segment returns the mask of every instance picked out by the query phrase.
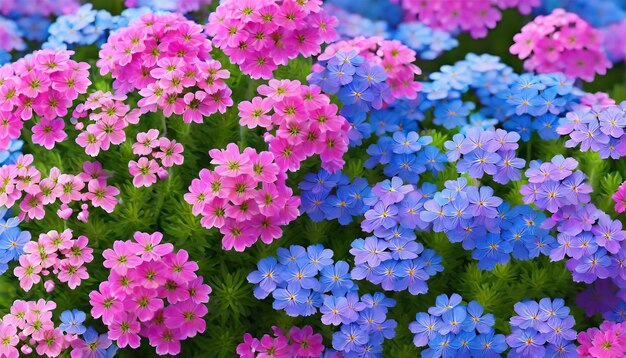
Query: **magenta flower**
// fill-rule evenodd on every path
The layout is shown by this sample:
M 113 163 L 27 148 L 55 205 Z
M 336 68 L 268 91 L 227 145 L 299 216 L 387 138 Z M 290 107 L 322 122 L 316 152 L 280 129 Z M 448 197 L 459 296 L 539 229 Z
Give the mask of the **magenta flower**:
M 135 246 L 134 252 L 141 253 L 141 259 L 146 262 L 149 261 L 158 261 L 173 251 L 174 246 L 170 243 L 159 244 L 163 240 L 163 236 L 159 231 L 152 234 L 136 232 L 133 237 L 137 244 L 130 244 Z
M 175 305 L 169 306 L 165 309 L 165 323 L 167 327 L 180 329 L 182 338 L 193 337 L 198 333 L 204 333 L 206 326 L 206 321 L 201 317 L 204 317 L 208 311 L 204 304 L 197 304 L 188 300 Z
M 33 142 L 42 146 L 49 150 L 53 148 L 56 142 L 61 142 L 67 138 L 67 134 L 63 131 L 65 124 L 62 118 L 52 119 L 42 118 L 39 123 L 32 127 L 33 134 L 32 138 Z
M 111 269 L 124 276 L 129 268 L 134 268 L 140 265 L 144 261 L 139 257 L 137 256 L 138 252 L 137 247 L 129 243 L 118 240 L 113 243 L 113 249 L 108 249 L 103 252 L 103 256 L 105 259 L 103 266 Z
M 121 312 L 114 317 L 109 327 L 108 337 L 117 343 L 118 347 L 122 348 L 129 346 L 135 349 L 139 347 L 140 343 L 140 324 L 137 320 L 137 318 L 133 313 L 127 312 Z

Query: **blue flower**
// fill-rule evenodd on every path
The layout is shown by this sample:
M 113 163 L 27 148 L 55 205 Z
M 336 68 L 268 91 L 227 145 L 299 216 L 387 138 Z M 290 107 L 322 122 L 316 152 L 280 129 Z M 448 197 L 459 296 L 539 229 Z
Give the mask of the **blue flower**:
M 440 316 L 447 311 L 454 308 L 461 303 L 462 299 L 460 295 L 454 293 L 449 297 L 445 294 L 439 295 L 436 299 L 436 305 L 428 310 L 429 314 L 437 316 Z
M 23 249 L 25 244 L 30 241 L 32 235 L 28 232 L 22 231 L 16 228 L 12 228 L 5 231 L 0 234 L 0 250 L 4 250 L 4 254 L 11 260 L 18 260 L 20 255 L 25 254 Z
M 67 310 L 61 313 L 60 318 L 62 322 L 59 326 L 59 329 L 64 332 L 71 335 L 78 335 L 82 334 L 86 332 L 86 327 L 82 325 L 86 319 L 86 314 L 80 310 L 74 309 L 70 311 Z

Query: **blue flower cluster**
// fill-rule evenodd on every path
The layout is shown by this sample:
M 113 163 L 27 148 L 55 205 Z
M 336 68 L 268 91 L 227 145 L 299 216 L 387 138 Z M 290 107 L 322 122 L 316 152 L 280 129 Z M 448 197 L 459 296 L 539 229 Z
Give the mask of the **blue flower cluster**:
M 425 60 L 431 60 L 437 58 L 444 52 L 452 49 L 458 46 L 459 42 L 450 33 L 432 28 L 419 22 L 406 22 L 399 25 L 393 37 L 402 42 L 417 53 L 418 57 Z
M 422 244 L 416 241 L 415 230 L 424 229 L 428 225 L 419 219 L 419 212 L 430 193 L 437 188 L 431 184 L 424 184 L 423 189 L 417 189 L 412 185 L 405 185 L 398 176 L 375 185 L 372 191 L 374 197 L 366 200 L 372 206 L 365 214 L 365 219 L 361 224 L 362 229 L 374 235 L 363 239 L 357 239 L 352 242 L 350 253 L 355 256 L 355 267 L 352 271 L 351 275 L 353 279 L 364 280 L 381 285 L 383 289 L 391 291 L 400 291 L 408 289 L 410 293 L 415 295 L 427 292 L 428 288 L 426 281 L 431 277 L 442 271 L 441 258 L 434 251 L 429 249 L 425 250 Z
M 532 130 L 537 131 L 541 139 L 548 140 L 556 139 L 560 136 L 556 131 L 560 115 L 568 111 L 574 103 L 578 101 L 582 94 L 581 90 L 573 86 L 574 80 L 567 78 L 563 73 L 543 74 L 535 74 L 527 73 L 520 76 L 512 82 L 508 90 L 499 93 L 500 98 L 506 98 L 506 102 L 510 105 L 506 113 L 511 118 L 503 123 L 504 129 L 517 131 L 524 142 L 530 140 Z
M 341 39 L 351 39 L 361 36 L 368 37 L 372 37 L 376 36 L 387 39 L 391 36 L 387 22 L 378 20 L 374 20 L 367 18 L 355 13 L 351 13 L 337 6 L 327 2 L 324 6 L 325 11 L 336 17 L 339 21 L 336 28 L 337 33 L 339 34 Z
M 26 46 L 22 38 L 23 34 L 17 23 L 10 19 L 0 16 L 0 64 L 4 64 L 11 61 L 11 51 L 20 51 L 25 50 Z
M 12 217 L 11 211 L 4 207 L 0 207 L 0 274 L 4 274 L 8 269 L 8 264 L 12 261 L 18 261 L 20 256 L 24 253 L 24 245 L 29 242 L 31 238 L 31 234 L 25 231 L 21 231 L 18 226 L 21 221 L 18 217 Z
M 337 94 L 339 99 L 344 105 L 340 113 L 348 119 L 365 116 L 372 109 L 381 109 L 384 104 L 391 103 L 393 99 L 390 89 L 386 82 L 387 75 L 382 66 L 372 64 L 354 50 L 349 53 L 339 52 L 332 58 L 327 61 L 317 63 L 324 68 L 320 71 L 312 73 L 308 79 L 310 83 L 320 86 L 325 93 L 332 95 Z
M 508 90 L 510 84 L 517 76 L 510 67 L 502 63 L 499 57 L 488 55 L 477 55 L 470 52 L 465 59 L 454 64 L 442 66 L 438 72 L 431 73 L 429 77 L 430 82 L 423 82 L 422 96 L 419 108 L 423 113 L 433 109 L 434 124 L 442 125 L 449 129 L 461 126 L 462 133 L 471 127 L 491 128 L 497 123 L 497 119 L 502 120 L 506 118 L 504 110 L 508 107 L 505 99 L 498 98 L 497 94 L 502 91 Z M 476 103 L 461 100 L 464 94 L 470 91 L 475 94 L 482 106 L 471 118 L 471 123 L 468 118 L 476 107 Z
M 311 220 L 315 222 L 319 222 L 325 220 L 337 219 L 341 225 L 346 225 L 352 222 L 354 216 L 362 216 L 370 207 L 365 203 L 372 195 L 368 182 L 363 178 L 355 178 L 351 184 L 348 176 L 339 172 L 331 174 L 322 169 L 317 173 L 307 173 L 302 182 L 299 183 L 299 187 L 302 191 L 301 196 L 301 213 L 307 213 Z
M 575 321 L 573 316 L 569 314 L 570 310 L 565 304 L 563 299 L 559 298 L 552 300 L 548 298 L 543 298 L 538 302 L 530 300 L 516 303 L 514 308 L 517 315 L 510 318 L 510 324 L 513 329 L 511 334 L 505 340 L 511 348 L 508 356 L 513 358 L 520 357 L 528 358 L 535 357 L 578 357 L 574 343 L 577 333 L 573 328 Z
M 492 176 L 495 182 L 506 185 L 509 181 L 518 181 L 521 177 L 521 171 L 525 165 L 525 160 L 516 157 L 516 151 L 520 137 L 517 132 L 510 132 L 500 129 L 486 131 L 482 129 L 473 128 L 468 131 L 466 136 L 462 134 L 456 134 L 451 141 L 447 141 L 444 145 L 448 150 L 446 154 L 449 161 L 453 162 L 459 160 L 456 166 L 458 173 L 468 173 L 471 178 L 481 179 L 485 173 Z
M 543 0 L 540 10 L 546 14 L 551 13 L 554 9 L 561 8 L 569 12 L 575 13 L 588 22 L 597 28 L 606 26 L 612 23 L 620 21 L 626 17 L 626 3 L 622 0 L 607 0 L 599 1 L 577 0 Z
M 544 214 L 536 211 L 527 205 L 519 205 L 512 208 L 500 198 L 494 195 L 493 189 L 487 186 L 480 187 L 474 186 L 469 186 L 465 178 L 461 177 L 457 180 L 445 181 L 445 189 L 434 194 L 433 198 L 425 202 L 419 214 L 421 220 L 430 224 L 434 232 L 445 232 L 451 242 L 456 243 L 461 242 L 465 250 L 473 250 L 472 257 L 478 260 L 478 268 L 485 270 L 492 270 L 496 264 L 503 264 L 508 262 L 512 256 L 517 259 L 526 260 L 536 257 L 541 254 L 548 255 L 555 245 L 555 241 L 546 230 L 540 226 L 546 218 Z
M 414 335 L 414 344 L 418 347 L 429 347 L 422 352 L 422 357 L 497 357 L 508 348 L 503 334 L 496 334 L 493 326 L 496 318 L 491 314 L 484 314 L 484 309 L 477 301 L 471 301 L 466 305 L 462 303 L 462 297 L 455 293 L 449 297 L 444 294 L 437 297 L 435 306 L 429 308 L 428 313 L 422 312 L 416 314 L 416 321 L 410 323 L 409 328 Z
M 145 7 L 131 8 L 124 10 L 119 16 L 114 16 L 105 10 L 94 10 L 92 4 L 84 4 L 73 14 L 59 16 L 56 20 L 49 28 L 49 36 L 41 48 L 60 49 L 72 49 L 78 46 L 96 44 L 98 47 L 105 43 L 110 33 L 120 28 L 127 27 L 130 23 L 144 14 L 152 12 L 151 8 Z
M 21 140 L 11 140 L 8 145 L 4 150 L 0 150 L 0 166 L 4 165 L 15 164 L 19 156 L 22 155 L 21 149 L 22 149 L 24 142 Z
M 601 159 L 605 159 L 610 157 L 616 159 L 626 155 L 626 100 L 617 105 L 604 105 L 588 106 L 580 105 L 575 107 L 572 111 L 567 113 L 565 117 L 561 118 L 556 132 L 561 135 L 565 136 L 569 136 L 570 139 L 566 141 L 565 146 L 569 148 L 573 148 L 580 145 L 580 150 L 584 152 L 590 149 L 598 153 Z
M 435 175 L 439 172 L 444 170 L 447 160 L 446 156 L 435 147 L 427 144 L 432 143 L 432 137 L 428 136 L 420 136 L 416 131 L 398 131 L 393 134 L 393 137 L 385 136 L 380 137 L 377 143 L 369 146 L 367 152 L 370 156 L 364 166 L 369 169 L 374 167 L 379 164 L 385 165 L 384 174 L 388 177 L 398 176 L 403 180 L 412 184 L 417 184 L 420 178 L 418 175 L 430 170 Z
M 292 245 L 289 249 L 281 248 L 277 251 L 278 260 L 271 256 L 258 261 L 257 271 L 251 272 L 247 278 L 249 282 L 255 284 L 254 295 L 261 300 L 272 294 L 274 299 L 273 306 L 275 310 L 283 310 L 290 316 L 309 316 L 321 312 L 321 321 L 327 325 L 341 326 L 339 331 L 333 334 L 332 344 L 334 349 L 348 353 L 381 352 L 384 338 L 390 339 L 395 336 L 396 321 L 387 319 L 387 308 L 395 306 L 395 300 L 387 298 L 381 293 L 359 296 L 357 286 L 350 277 L 348 263 L 341 261 L 336 262 L 332 259 L 333 251 L 318 244 L 307 247 Z

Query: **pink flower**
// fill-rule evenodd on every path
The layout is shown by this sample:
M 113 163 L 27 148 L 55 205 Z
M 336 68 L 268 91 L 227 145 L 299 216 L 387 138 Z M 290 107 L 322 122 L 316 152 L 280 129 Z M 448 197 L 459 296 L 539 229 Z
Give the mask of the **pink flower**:
M 612 199 L 615 203 L 615 211 L 619 213 L 623 213 L 626 209 L 626 181 L 619 186 L 619 187 L 616 192 L 612 195 Z
M 83 172 L 78 175 L 77 177 L 84 182 L 88 183 L 92 180 L 96 180 L 106 182 L 108 175 L 103 168 L 101 163 L 97 161 L 91 162 L 87 161 L 83 163 Z
M 306 326 L 301 329 L 297 327 L 292 327 L 289 332 L 289 335 L 295 348 L 295 353 L 300 356 L 305 357 L 316 357 L 323 353 L 324 347 L 322 341 L 322 334 L 313 334 L 313 330 L 311 326 Z
M 183 121 L 186 123 L 203 123 L 203 119 L 205 116 L 209 116 L 216 111 L 212 111 L 207 101 L 207 93 L 203 91 L 197 91 L 194 93 L 186 93 L 183 98 L 185 109 L 183 113 Z
M 187 288 L 189 295 L 189 297 L 194 303 L 199 304 L 204 303 L 208 303 L 209 299 L 209 296 L 212 291 L 211 287 L 203 283 L 203 277 L 198 277 L 189 283 Z
M 102 207 L 102 209 L 109 213 L 113 212 L 114 208 L 118 202 L 115 196 L 121 192 L 118 189 L 112 186 L 107 186 L 106 183 L 101 182 L 98 180 L 91 180 L 88 184 L 88 188 L 89 192 L 85 194 L 85 199 L 91 201 L 94 207 Z
M 14 271 L 15 276 L 20 280 L 20 287 L 26 291 L 28 291 L 32 288 L 33 284 L 39 283 L 41 279 L 39 275 L 41 271 L 41 267 L 34 257 L 32 257 L 29 255 L 22 255 L 19 259 L 20 266 L 16 267 Z
M 167 266 L 169 270 L 170 277 L 177 281 L 182 282 L 186 282 L 194 280 L 197 276 L 195 273 L 199 268 L 196 262 L 192 261 L 188 261 L 189 257 L 188 252 L 184 250 L 180 250 L 175 254 L 170 254 L 164 257 L 164 261 Z
M 88 279 L 89 277 L 87 270 L 84 266 L 70 264 L 68 260 L 62 260 L 60 264 L 61 268 L 58 277 L 60 282 L 67 282 L 70 289 L 74 289 L 80 284 L 82 280 Z
M 60 330 L 57 328 L 43 331 L 42 336 L 36 348 L 37 353 L 41 356 L 46 355 L 50 357 L 54 357 L 58 356 L 61 352 L 65 344 L 64 337 Z
M 67 134 L 63 131 L 65 124 L 62 118 L 52 119 L 42 118 L 39 123 L 32 128 L 33 134 L 32 138 L 33 142 L 42 146 L 49 150 L 53 148 L 56 142 L 61 142 L 67 138 Z
M 253 129 L 258 126 L 265 128 L 270 128 L 272 124 L 271 120 L 271 116 L 267 114 L 272 108 L 273 101 L 269 99 L 265 99 L 260 97 L 254 97 L 251 102 L 245 101 L 239 103 L 238 107 L 240 119 L 239 123 Z
M 157 182 L 157 178 L 156 174 L 158 171 L 159 167 L 158 163 L 154 160 L 150 160 L 146 157 L 142 157 L 137 161 L 130 161 L 128 165 L 130 174 L 133 175 L 133 184 L 135 187 L 139 187 L 143 186 L 148 187 Z
M 180 336 L 178 332 L 167 327 L 152 327 L 148 334 L 150 345 L 156 347 L 156 353 L 159 355 L 178 355 L 180 352 Z
M 113 243 L 113 249 L 108 249 L 103 252 L 103 256 L 106 260 L 104 261 L 103 266 L 111 269 L 124 276 L 129 268 L 134 268 L 140 265 L 144 261 L 139 257 L 137 255 L 137 249 L 131 243 L 127 243 L 123 241 L 118 240 Z
M 196 304 L 189 300 L 175 304 L 168 306 L 165 310 L 165 325 L 170 328 L 179 329 L 181 333 L 181 338 L 184 339 L 189 337 L 193 337 L 198 333 L 204 333 L 207 324 L 203 318 L 206 314 L 208 310 L 204 304 Z
M 69 247 L 66 254 L 70 264 L 75 265 L 80 265 L 84 263 L 90 263 L 93 259 L 93 250 L 87 246 L 89 241 L 87 237 L 80 235 L 76 240 L 72 241 L 72 246 Z
M 257 349 L 260 343 L 258 339 L 253 337 L 247 332 L 244 336 L 244 342 L 239 344 L 236 349 L 236 353 L 242 358 L 254 358 L 256 357 L 255 353 L 257 353 Z
M 92 291 L 89 295 L 91 307 L 92 305 L 91 313 L 94 318 L 102 317 L 103 324 L 110 325 L 115 316 L 119 316 L 124 309 L 124 304 L 117 296 L 110 282 L 102 282 L 99 287 L 99 291 Z
M 220 175 L 230 177 L 237 177 L 240 173 L 249 173 L 249 157 L 244 154 L 240 154 L 239 150 L 236 144 L 230 142 L 225 150 L 213 149 L 208 152 L 212 159 L 211 164 L 217 165 L 214 171 Z
M 118 347 L 122 348 L 129 346 L 135 349 L 139 347 L 140 343 L 140 339 L 139 335 L 140 329 L 140 324 L 137 320 L 137 317 L 132 313 L 126 311 L 115 316 L 109 328 L 108 338 L 117 342 Z
M 19 341 L 17 334 L 17 330 L 15 326 L 9 324 L 1 323 L 0 326 L 0 356 L 8 358 L 15 358 L 19 357 L 18 350 L 14 347 L 16 347 Z
M 135 287 L 133 293 L 130 297 L 130 300 L 126 300 L 125 309 L 136 314 L 140 322 L 145 322 L 151 320 L 156 312 L 164 307 L 163 300 L 156 297 L 156 293 L 154 290 L 150 290 L 143 287 Z
M 133 153 L 137 155 L 150 155 L 154 149 L 158 147 L 159 143 L 158 139 L 159 131 L 155 129 L 151 129 L 147 132 L 144 132 L 137 134 L 137 142 L 132 145 Z
M 168 168 L 174 165 L 180 165 L 184 162 L 184 158 L 181 154 L 184 150 L 182 145 L 174 140 L 171 141 L 163 136 L 159 141 L 159 149 L 161 150 L 154 153 L 154 158 L 161 159 L 161 163 L 164 167 Z
M 170 243 L 159 244 L 162 240 L 163 236 L 159 231 L 152 234 L 136 232 L 133 237 L 137 244 L 131 244 L 136 246 L 135 251 L 141 254 L 141 259 L 144 261 L 156 261 L 160 260 L 173 251 L 174 246 Z

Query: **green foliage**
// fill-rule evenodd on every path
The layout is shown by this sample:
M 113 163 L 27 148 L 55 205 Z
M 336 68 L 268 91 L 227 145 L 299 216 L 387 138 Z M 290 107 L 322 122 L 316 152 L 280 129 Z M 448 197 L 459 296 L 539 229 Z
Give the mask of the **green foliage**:
M 86 224 L 73 219 L 66 223 L 55 216 L 55 208 L 49 209 L 44 220 L 25 223 L 23 227 L 35 236 L 50 230 L 74 229 L 74 236 L 87 235 L 96 260 L 87 266 L 91 277 L 73 292 L 61 283 L 53 293 L 46 293 L 40 284 L 26 294 L 17 285 L 17 281 L 10 272 L 0 278 L 0 313 L 5 313 L 15 299 L 51 299 L 57 301 L 56 320 L 62 310 L 76 308 L 89 312 L 88 294 L 108 276 L 102 265 L 102 251 L 110 247 L 115 240 L 129 240 L 135 231 L 163 231 L 165 241 L 173 243 L 177 249 L 185 249 L 200 266 L 199 272 L 213 288 L 205 333 L 183 342 L 182 357 L 232 357 L 245 332 L 258 336 L 270 332 L 272 325 L 283 327 L 309 324 L 324 335 L 324 343 L 330 347 L 333 328 L 321 324 L 318 316 L 293 318 L 272 309 L 272 299 L 258 300 L 252 296 L 252 285 L 246 282 L 246 275 L 255 269 L 259 259 L 276 253 L 277 248 L 296 244 L 305 245 L 319 243 L 335 251 L 335 259 L 352 260 L 348 252 L 352 240 L 364 236 L 357 221 L 345 227 L 334 221 L 315 223 L 303 216 L 284 229 L 284 236 L 269 246 L 260 243 L 243 253 L 222 251 L 219 230 L 204 230 L 183 198 L 191 181 L 202 168 L 209 167 L 208 150 L 223 147 L 230 142 L 261 149 L 265 146 L 258 130 L 243 129 L 238 125 L 237 103 L 252 98 L 258 85 L 264 82 L 245 77 L 218 49 L 213 54 L 231 74 L 228 84 L 233 91 L 234 106 L 225 113 L 205 118 L 205 124 L 184 124 L 179 117 L 163 118 L 162 114 L 145 114 L 138 125 L 128 128 L 126 143 L 102 154 L 97 158 L 112 175 L 111 183 L 121 190 L 119 205 L 111 216 L 96 208 Z M 405 292 L 387 293 L 399 302 L 389 315 L 398 321 L 397 337 L 385 343 L 385 353 L 391 357 L 413 357 L 419 354 L 408 327 L 415 315 L 433 305 L 437 294 L 458 292 L 467 301 L 476 300 L 497 317 L 496 329 L 505 334 L 509 330 L 507 319 L 512 315 L 514 303 L 527 298 L 564 297 L 577 319 L 579 330 L 595 325 L 597 321 L 583 318 L 582 312 L 574 306 L 575 295 L 583 286 L 574 283 L 563 262 L 552 263 L 545 257 L 531 261 L 513 261 L 496 267 L 492 272 L 480 271 L 468 252 L 439 233 L 419 233 L 420 241 L 443 257 L 445 271 L 430 279 L 428 294 L 415 296 Z M 133 188 L 127 166 L 132 158 L 131 144 L 136 134 L 152 127 L 156 128 L 184 145 L 185 164 L 172 170 L 168 179 L 148 188 Z M 520 158 L 548 160 L 556 154 L 574 153 L 595 191 L 593 198 L 601 209 L 611 212 L 610 196 L 626 175 L 626 163 L 601 161 L 596 154 L 565 150 L 563 140 L 547 142 L 534 139 L 520 148 Z M 504 19 L 488 38 L 476 41 L 462 34 L 460 47 L 436 61 L 418 63 L 426 74 L 464 57 L 467 52 L 492 53 L 502 56 L 506 62 L 521 70 L 521 62 L 506 53 L 524 19 L 508 11 Z M 68 173 L 79 173 L 83 161 L 91 160 L 75 142 L 76 132 L 68 128 L 71 138 L 50 152 L 31 143 L 27 130 L 25 152 L 34 154 L 37 167 L 45 173 L 54 165 Z M 361 175 L 372 184 L 383 179 L 381 167 L 370 170 L 364 169 L 365 149 L 372 139 L 359 149 L 352 148 L 346 157 L 344 172 L 353 178 Z M 295 79 L 305 82 L 312 60 L 299 58 L 276 71 L 276 77 Z M 111 90 L 111 77 L 100 77 L 93 65 L 98 49 L 88 47 L 78 51 L 76 59 L 91 61 L 95 89 Z M 521 204 L 520 182 L 503 186 L 485 178 L 477 185 L 493 185 L 497 194 L 513 204 Z M 299 173 L 290 173 L 289 183 L 294 189 L 306 172 L 319 170 L 318 158 L 305 161 Z M 422 179 L 442 186 L 444 181 L 459 177 L 452 164 L 436 177 L 427 173 Z M 120 350 L 121 357 L 155 357 L 154 349 L 144 340 L 143 346 L 139 351 Z M 426 133 L 434 137 L 434 145 L 440 148 L 452 136 L 441 130 L 431 129 Z M 119 13 L 122 1 L 97 0 L 95 6 Z M 606 85 L 601 88 L 614 88 L 615 97 L 626 98 L 625 85 Z M 381 291 L 380 287 L 360 281 L 361 293 Z M 86 322 L 103 332 L 104 328 L 98 319 Z

